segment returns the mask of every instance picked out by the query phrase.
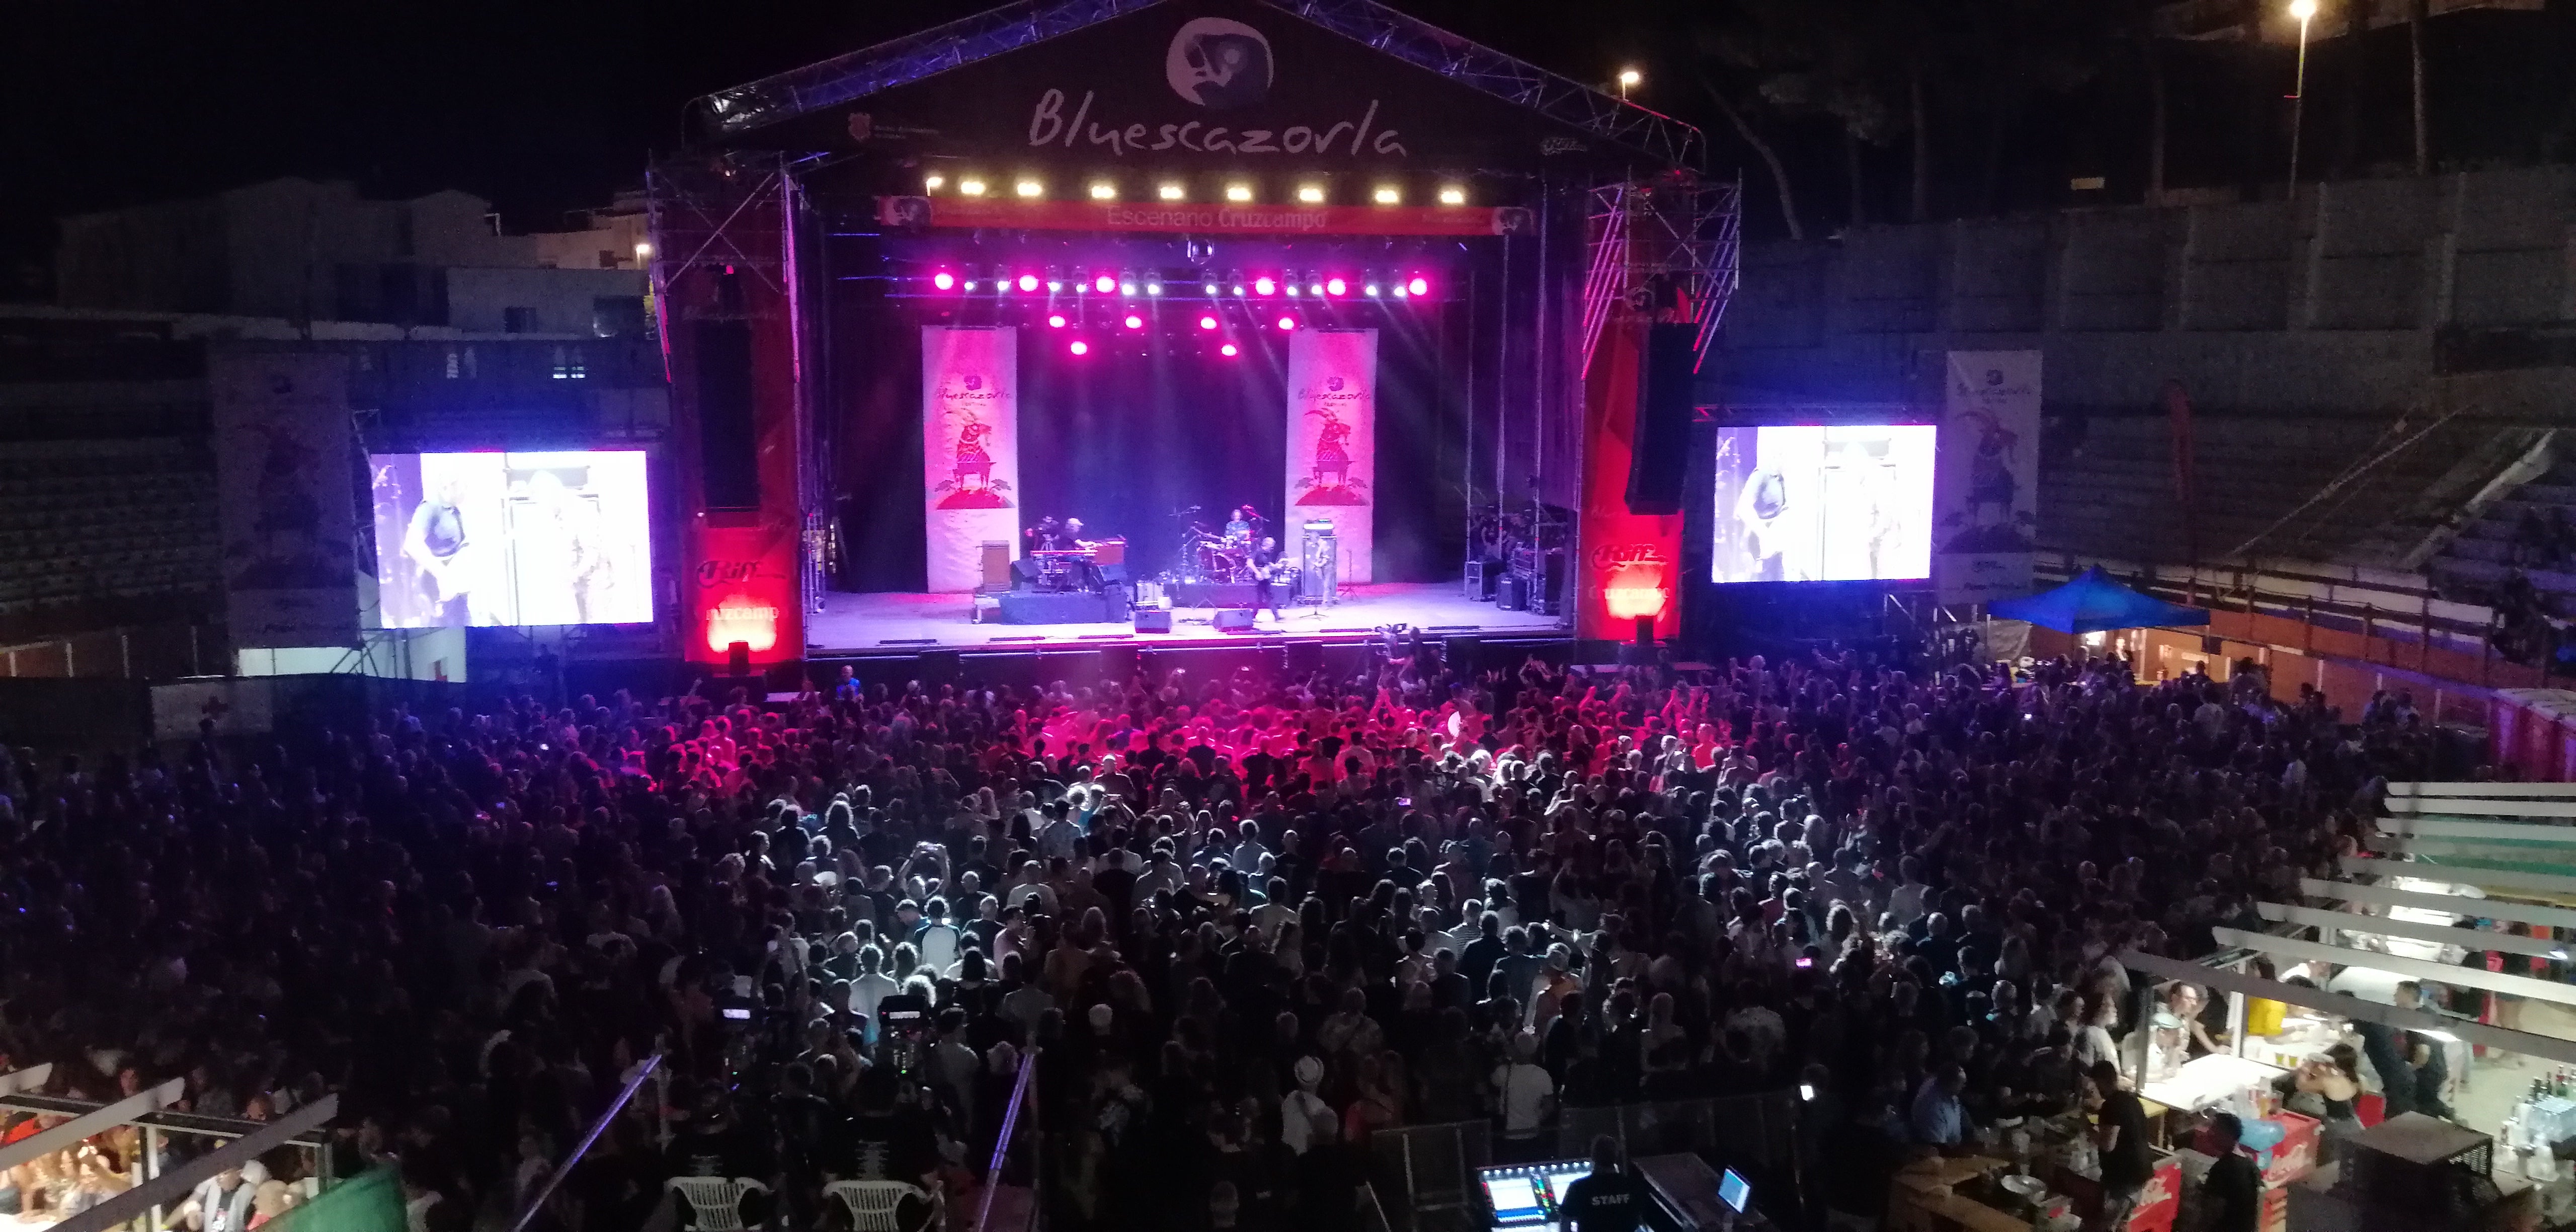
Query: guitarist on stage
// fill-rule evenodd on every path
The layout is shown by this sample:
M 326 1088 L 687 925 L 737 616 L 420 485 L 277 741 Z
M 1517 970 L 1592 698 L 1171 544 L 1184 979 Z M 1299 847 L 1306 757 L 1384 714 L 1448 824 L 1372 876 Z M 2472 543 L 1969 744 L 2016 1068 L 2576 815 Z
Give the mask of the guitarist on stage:
M 1281 557 L 1276 538 L 1263 537 L 1249 560 L 1256 586 L 1254 613 L 1256 619 L 1261 611 L 1267 610 L 1284 623 L 1285 619 L 1278 606 L 1276 581 Z

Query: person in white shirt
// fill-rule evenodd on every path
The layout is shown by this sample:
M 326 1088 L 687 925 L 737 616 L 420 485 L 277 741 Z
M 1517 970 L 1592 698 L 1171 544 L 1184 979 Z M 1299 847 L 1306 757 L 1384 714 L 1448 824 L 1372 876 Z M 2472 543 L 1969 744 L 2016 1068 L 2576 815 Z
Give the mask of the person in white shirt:
M 871 943 L 859 951 L 859 975 L 849 982 L 849 1012 L 867 1017 L 872 1043 L 878 1029 L 876 1021 L 878 1002 L 898 991 L 899 983 L 882 972 L 883 952 Z
M 1921 879 L 1920 860 L 1912 855 L 1906 855 L 1899 860 L 1899 883 L 1889 895 L 1887 911 L 1895 928 L 1905 929 L 1928 913 L 1927 899 L 1931 889 Z
M 1512 1037 L 1513 1061 L 1496 1068 L 1489 1079 L 1502 1114 L 1501 1140 L 1495 1153 L 1498 1161 L 1508 1154 L 1515 1161 L 1531 1157 L 1531 1150 L 1543 1150 L 1542 1133 L 1554 1110 L 1556 1091 L 1554 1081 L 1546 1070 L 1535 1063 L 1539 1040 L 1526 1031 Z

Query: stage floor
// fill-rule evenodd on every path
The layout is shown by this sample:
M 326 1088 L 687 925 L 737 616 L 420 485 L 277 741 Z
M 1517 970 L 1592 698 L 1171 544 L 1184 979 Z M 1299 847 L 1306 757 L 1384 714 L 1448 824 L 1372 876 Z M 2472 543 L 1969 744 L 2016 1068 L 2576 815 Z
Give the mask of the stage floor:
M 972 596 L 947 594 L 826 592 L 824 612 L 807 618 L 808 657 L 917 652 L 925 648 L 1037 648 L 1115 640 L 1167 645 L 1238 643 L 1261 638 L 1356 639 L 1383 625 L 1400 623 L 1445 634 L 1545 636 L 1569 632 L 1559 618 L 1532 612 L 1515 612 L 1466 598 L 1458 582 L 1351 586 L 1329 610 L 1288 606 L 1284 623 L 1264 612 L 1250 634 L 1218 633 L 1212 626 L 1213 609 L 1176 610 L 1173 633 L 1136 633 L 1125 623 L 1038 624 L 972 623 Z

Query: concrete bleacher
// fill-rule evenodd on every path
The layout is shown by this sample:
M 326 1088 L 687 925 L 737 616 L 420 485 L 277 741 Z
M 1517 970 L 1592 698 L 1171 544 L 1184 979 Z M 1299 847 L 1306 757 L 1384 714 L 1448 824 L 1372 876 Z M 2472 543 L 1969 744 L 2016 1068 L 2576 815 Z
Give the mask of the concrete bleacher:
M 2576 545 L 2565 555 L 2551 561 L 2545 553 L 2516 549 L 2515 536 L 2526 512 L 2547 519 L 2555 510 L 2576 526 L 2576 464 L 2560 463 L 2536 480 L 2522 484 L 2489 504 L 2477 517 L 2464 524 L 2427 566 L 2439 590 L 2463 597 L 2491 598 L 2497 588 L 2517 570 L 2562 613 L 2576 610 Z
M 152 439 L 9 442 L 0 446 L 0 540 L 11 546 L 0 558 L 0 615 L 24 614 L 61 603 L 148 599 L 183 593 L 207 594 L 218 588 L 219 554 L 213 467 L 201 441 L 157 437 Z

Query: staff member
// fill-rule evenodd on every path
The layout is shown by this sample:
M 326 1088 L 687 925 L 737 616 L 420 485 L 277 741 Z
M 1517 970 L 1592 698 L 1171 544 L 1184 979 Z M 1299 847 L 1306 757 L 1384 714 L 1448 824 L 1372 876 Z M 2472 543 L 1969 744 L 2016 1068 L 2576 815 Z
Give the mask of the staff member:
M 1569 1184 L 1559 1200 L 1558 1221 L 1561 1232 L 1633 1232 L 1645 1225 L 1650 1198 L 1644 1183 L 1622 1167 L 1618 1145 L 1612 1137 L 1603 1134 L 1592 1141 L 1592 1173 Z

